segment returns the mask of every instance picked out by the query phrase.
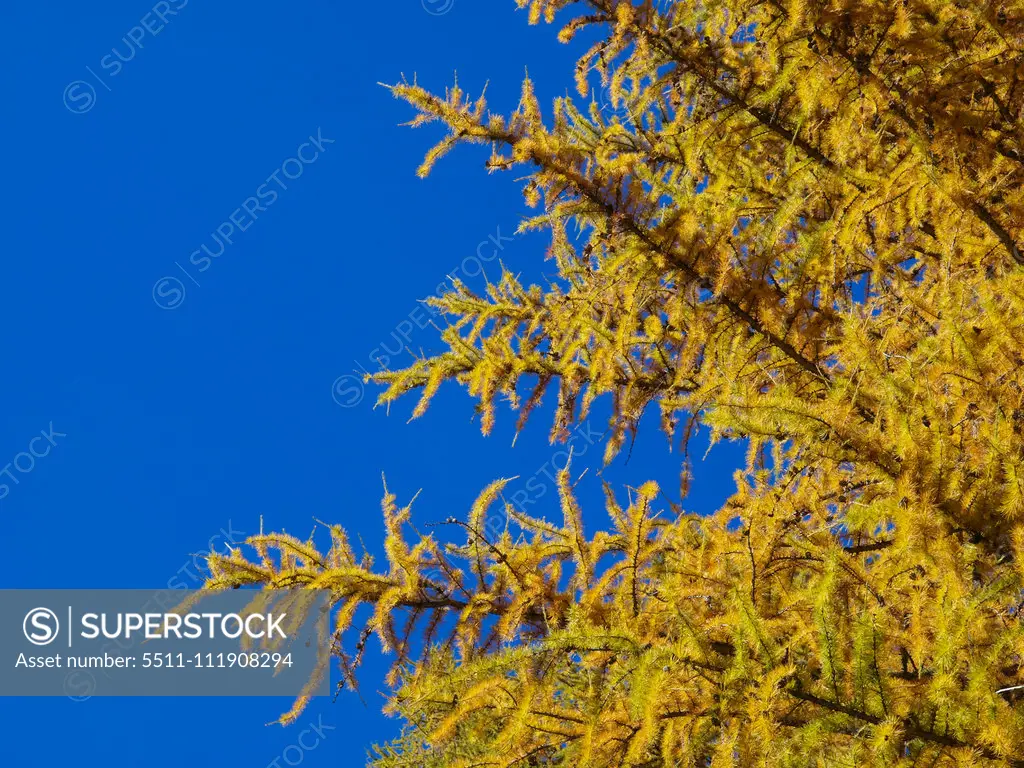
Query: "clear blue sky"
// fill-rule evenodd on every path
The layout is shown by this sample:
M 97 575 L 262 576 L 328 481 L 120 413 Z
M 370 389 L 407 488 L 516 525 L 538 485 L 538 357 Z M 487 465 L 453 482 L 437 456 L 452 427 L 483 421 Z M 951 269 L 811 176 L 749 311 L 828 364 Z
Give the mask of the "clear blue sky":
M 481 438 L 469 398 L 455 386 L 443 391 L 427 417 L 407 425 L 412 400 L 385 414 L 341 377 L 369 367 L 404 334 L 413 348 L 439 348 L 417 304 L 462 263 L 470 284 L 481 284 L 474 255 L 492 236 L 511 237 L 524 207 L 512 175 L 486 176 L 483 151 L 461 150 L 423 182 L 413 172 L 436 132 L 398 127 L 411 113 L 376 83 L 414 74 L 425 84 L 442 90 L 457 69 L 462 85 L 474 95 L 487 79 L 492 109 L 513 109 L 525 67 L 546 99 L 566 92 L 577 50 L 557 44 L 549 27 L 529 27 L 511 0 L 403 0 L 393 3 L 109 1 L 102 3 L 9 3 L 5 8 L 5 242 L 0 307 L 5 335 L 0 466 L 13 461 L 41 431 L 57 430 L 49 454 L 11 469 L 0 499 L 5 555 L 1 587 L 165 587 L 171 580 L 197 587 L 189 559 L 223 529 L 253 534 L 260 524 L 305 536 L 316 518 L 343 522 L 377 552 L 382 471 L 402 501 L 422 487 L 417 520 L 433 521 L 464 512 L 477 492 L 495 477 L 517 475 L 541 488 L 553 453 L 543 412 L 512 448 L 512 415 L 503 413 L 494 437 Z M 372 653 L 362 673 L 364 704 L 351 693 L 316 702 L 297 728 L 266 727 L 290 702 L 264 699 L 0 699 L 0 758 L 17 766 L 265 766 L 299 759 L 307 766 L 362 766 L 368 744 L 395 734 L 397 723 L 380 716 L 382 665 Z M 654 421 L 640 435 L 630 461 L 619 460 L 604 475 L 634 485 L 653 477 L 676 494 L 678 452 L 670 455 Z M 702 463 L 688 508 L 706 512 L 729 493 L 737 450 L 726 446 Z M 545 236 L 502 239 L 501 259 L 527 276 L 543 277 Z M 593 468 L 581 487 L 593 525 L 602 522 L 595 447 L 576 466 Z M 307 720 L 335 727 L 314 751 L 300 753 L 292 746 Z M 217 259 L 194 253 L 204 245 L 217 254 L 217 229 L 231 239 Z M 535 514 L 558 514 L 534 489 Z M 322 153 L 306 142 L 320 131 Z

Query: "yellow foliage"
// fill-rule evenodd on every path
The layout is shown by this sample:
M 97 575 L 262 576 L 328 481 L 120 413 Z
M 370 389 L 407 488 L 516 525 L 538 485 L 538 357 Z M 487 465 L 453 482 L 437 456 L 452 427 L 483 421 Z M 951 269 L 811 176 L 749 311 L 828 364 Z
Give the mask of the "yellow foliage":
M 391 88 L 416 111 L 411 126 L 438 124 L 448 132 L 425 158 L 421 174 L 460 143 L 488 144 L 490 169 L 517 173 L 534 214 L 520 230 L 549 229 L 556 275 L 547 286 L 526 285 L 508 271 L 478 295 L 461 283 L 429 303 L 448 317 L 442 353 L 378 375 L 384 405 L 419 389 L 418 418 L 441 386 L 454 381 L 479 400 L 485 434 L 496 424 L 500 399 L 511 403 L 521 428 L 544 397 L 553 398 L 552 440 L 565 441 L 598 398 L 611 403 L 605 458 L 610 462 L 654 407 L 671 445 L 682 441 L 681 487 L 690 482 L 685 450 L 695 428 L 709 429 L 715 440 L 745 440 L 749 460 L 724 508 L 701 518 L 667 502 L 654 482 L 606 496 L 609 525 L 588 535 L 568 468 L 558 478 L 557 525 L 505 507 L 510 524 L 498 535 L 483 524 L 507 480 L 489 486 L 466 516 L 448 520 L 466 541 L 442 543 L 411 530 L 408 509 L 385 494 L 386 569 L 355 557 L 342 530 L 333 527 L 327 551 L 287 536 L 254 536 L 249 549 L 211 558 L 211 588 L 256 584 L 330 589 L 339 608 L 337 657 L 349 684 L 371 631 L 395 657 L 389 709 L 406 723 L 401 737 L 378 750 L 378 766 L 619 766 L 1024 767 L 1024 304 L 1024 2 L 957 3 L 950 0 L 705 0 L 698 2 L 517 0 L 532 23 L 564 21 L 563 43 L 586 31 L 595 39 L 571 76 L 585 104 L 561 97 L 547 120 L 530 79 L 510 116 L 495 115 L 456 86 L 437 96 L 413 82 Z M 360 605 L 373 608 L 363 627 L 355 619 Z M 359 636 L 351 655 L 340 634 Z

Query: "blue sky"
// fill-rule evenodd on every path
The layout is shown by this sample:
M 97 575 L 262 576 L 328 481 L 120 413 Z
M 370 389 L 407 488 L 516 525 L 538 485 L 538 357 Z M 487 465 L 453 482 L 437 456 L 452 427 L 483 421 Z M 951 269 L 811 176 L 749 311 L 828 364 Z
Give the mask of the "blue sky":
M 459 387 L 444 388 L 426 417 L 407 424 L 412 399 L 385 413 L 353 378 L 388 355 L 392 368 L 410 360 L 398 345 L 437 351 L 436 332 L 426 324 L 418 303 L 458 268 L 472 286 L 496 271 L 495 255 L 525 276 L 544 277 L 544 235 L 513 236 L 524 207 L 512 174 L 487 176 L 484 150 L 457 151 L 424 182 L 413 171 L 437 133 L 398 127 L 411 112 L 377 84 L 416 74 L 422 84 L 443 90 L 457 70 L 461 85 L 474 96 L 489 79 L 489 104 L 498 111 L 513 109 L 526 68 L 547 100 L 569 89 L 577 49 L 556 43 L 551 27 L 529 27 L 511 0 L 403 0 L 391 3 L 140 2 L 109 0 L 101 4 L 9 3 L 5 8 L 6 153 L 4 278 L 0 284 L 0 315 L 6 330 L 0 465 L 11 464 L 0 491 L 5 555 L 2 588 L 199 586 L 192 553 L 265 527 L 307 535 L 315 518 L 341 522 L 379 552 L 381 473 L 402 502 L 422 487 L 416 519 L 428 522 L 463 513 L 481 488 L 498 476 L 520 475 L 537 515 L 557 516 L 547 478 L 557 447 L 549 446 L 543 412 L 512 447 L 514 417 L 505 411 L 492 438 L 481 438 L 471 402 Z M 265 727 L 291 704 L 279 699 L 0 699 L 0 754 L 13 766 L 65 766 L 289 765 L 362 765 L 368 744 L 394 736 L 398 724 L 380 715 L 383 663 L 371 653 L 362 674 L 364 702 L 351 693 L 315 702 L 297 727 Z M 632 485 L 655 478 L 676 495 L 679 453 L 670 454 L 652 419 L 631 453 L 604 472 L 607 478 Z M 738 450 L 726 445 L 700 464 L 687 508 L 707 512 L 729 493 Z M 602 523 L 597 446 L 574 465 L 592 470 L 580 486 L 592 526 Z M 604 428 L 599 415 L 583 428 L 598 441 Z

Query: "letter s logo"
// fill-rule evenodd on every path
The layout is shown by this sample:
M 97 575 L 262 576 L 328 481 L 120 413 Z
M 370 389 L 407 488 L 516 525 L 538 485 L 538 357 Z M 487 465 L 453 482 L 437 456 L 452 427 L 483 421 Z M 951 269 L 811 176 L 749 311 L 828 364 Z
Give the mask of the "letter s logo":
M 59 634 L 59 621 L 56 615 L 52 610 L 45 608 L 35 608 L 26 615 L 23 624 L 23 630 L 26 637 L 33 645 L 44 646 L 53 642 Z
M 83 114 L 91 110 L 96 102 L 96 91 L 90 83 L 81 80 L 77 80 L 68 84 L 64 91 L 63 98 L 64 104 L 69 111 L 75 114 Z
M 175 277 L 165 277 L 160 279 L 154 284 L 152 292 L 154 302 L 162 309 L 175 309 L 183 304 L 185 297 L 185 289 L 183 283 Z

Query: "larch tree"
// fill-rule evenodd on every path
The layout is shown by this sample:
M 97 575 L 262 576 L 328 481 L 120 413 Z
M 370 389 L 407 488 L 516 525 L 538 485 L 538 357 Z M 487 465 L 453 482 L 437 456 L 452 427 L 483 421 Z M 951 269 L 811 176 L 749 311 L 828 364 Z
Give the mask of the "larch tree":
M 606 529 L 585 531 L 569 468 L 558 476 L 560 507 L 539 520 L 507 503 L 502 479 L 485 489 L 467 515 L 447 520 L 457 542 L 414 533 L 408 507 L 385 495 L 386 567 L 354 552 L 341 527 L 332 527 L 330 543 L 262 534 L 228 557 L 212 556 L 210 585 L 331 589 L 336 609 L 335 657 L 348 681 L 373 633 L 393 656 L 388 709 L 404 723 L 394 742 L 375 748 L 377 766 L 765 766 L 1024 766 L 1024 269 L 1024 2 L 1020 0 L 517 0 L 532 23 L 560 21 L 559 41 L 594 40 L 574 69 L 574 91 L 545 114 L 527 78 L 516 110 L 501 116 L 455 85 L 441 95 L 405 81 L 390 89 L 414 108 L 413 126 L 439 122 L 447 135 L 428 155 L 420 173 L 462 142 L 488 145 L 490 170 L 515 172 L 532 209 L 521 231 L 548 230 L 555 279 L 527 286 L 508 270 L 479 293 L 460 283 L 432 304 L 449 318 L 442 353 L 378 375 L 384 404 L 415 391 L 418 417 L 444 382 L 461 382 L 475 399 L 486 434 L 506 401 L 523 424 L 545 396 L 556 408 L 550 439 L 560 442 L 601 398 L 612 406 L 604 460 L 610 461 L 654 408 L 670 444 L 686 444 L 697 427 L 749 447 L 734 493 L 717 513 L 698 517 L 664 500 L 654 479 L 638 488 L 606 488 Z M 512 525 L 494 534 L 483 520 L 503 505 Z M 604 111 L 593 92 L 602 90 L 617 108 Z M 685 495 L 691 467 L 679 469 Z

